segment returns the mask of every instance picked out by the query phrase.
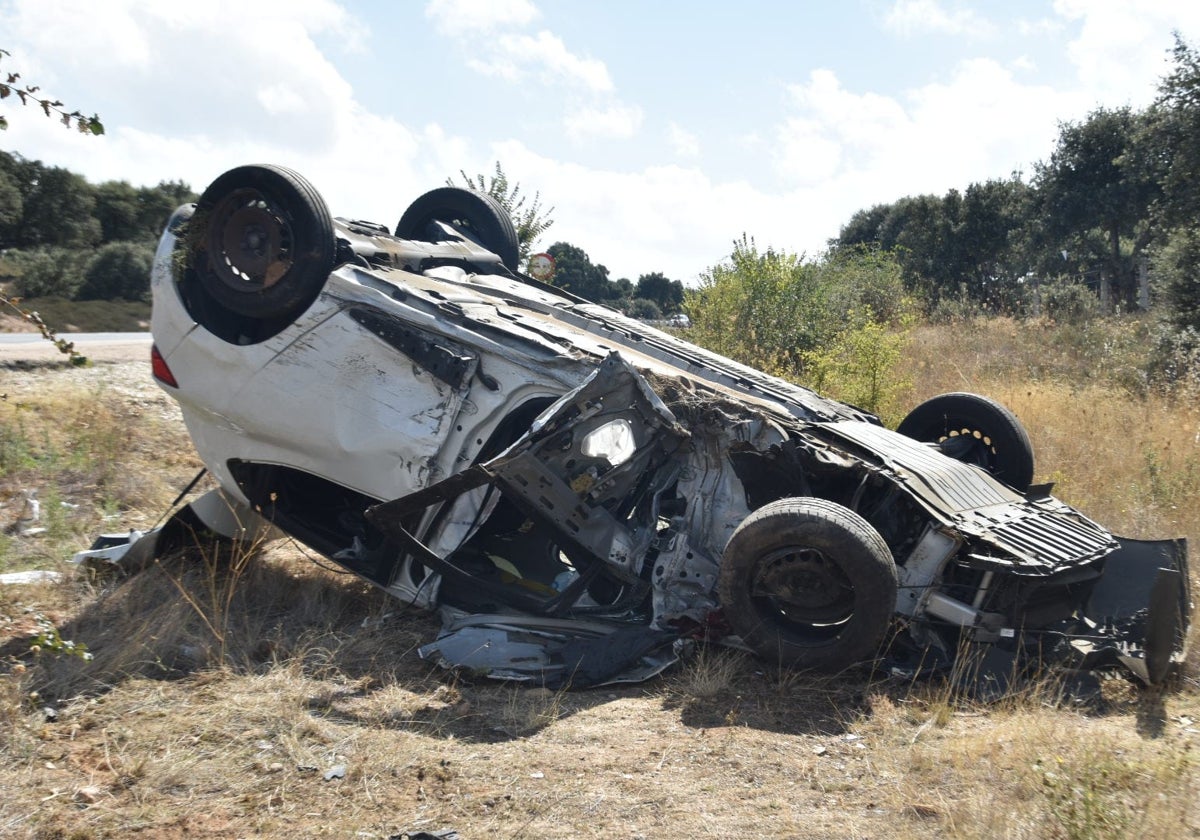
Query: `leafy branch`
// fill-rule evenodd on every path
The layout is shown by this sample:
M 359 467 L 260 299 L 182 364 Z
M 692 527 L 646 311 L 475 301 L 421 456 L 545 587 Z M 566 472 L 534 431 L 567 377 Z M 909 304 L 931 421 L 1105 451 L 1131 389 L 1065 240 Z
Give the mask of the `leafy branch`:
M 0 293 L 0 303 L 14 310 L 19 316 L 33 324 L 45 339 L 51 342 L 62 353 L 68 356 L 71 365 L 78 366 L 86 366 L 89 362 L 88 358 L 76 350 L 74 343 L 58 336 L 53 329 L 46 324 L 37 311 L 27 311 L 19 305 L 21 298 Z
M 57 116 L 62 124 L 68 128 L 76 128 L 80 133 L 94 135 L 103 135 L 105 131 L 104 127 L 97 114 L 87 117 L 78 110 L 68 111 L 60 100 L 44 98 L 40 95 L 40 87 L 21 83 L 20 73 L 11 72 L 4 75 L 4 81 L 0 82 L 0 101 L 14 95 L 25 105 L 33 104 L 40 107 L 48 118 Z M 8 128 L 7 117 L 0 113 L 0 131 Z M 0 49 L 0 59 L 11 55 L 8 51 Z

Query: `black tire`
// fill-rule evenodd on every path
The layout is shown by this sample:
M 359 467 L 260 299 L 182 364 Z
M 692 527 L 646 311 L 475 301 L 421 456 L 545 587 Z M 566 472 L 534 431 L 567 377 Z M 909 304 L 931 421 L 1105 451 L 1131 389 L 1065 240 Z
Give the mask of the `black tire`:
M 725 549 L 717 589 L 729 626 L 766 661 L 792 667 L 837 671 L 875 655 L 893 620 L 898 590 L 897 571 L 890 550 L 878 532 L 859 515 L 840 505 L 819 498 L 792 498 L 775 501 L 752 513 L 737 527 Z
M 932 398 L 915 407 L 898 426 L 897 432 L 922 442 L 938 444 L 944 453 L 961 461 L 982 467 L 1002 482 L 1024 493 L 1029 488 L 1034 476 L 1034 458 L 1032 445 L 1026 431 L 1014 414 L 1002 405 L 988 398 L 973 393 L 947 393 Z
M 505 266 L 514 271 L 519 270 L 519 239 L 513 222 L 501 204 L 489 195 L 472 190 L 454 187 L 442 187 L 428 192 L 416 199 L 404 213 L 396 227 L 395 234 L 398 238 L 423 241 L 437 241 L 427 229 L 431 222 L 438 221 L 453 225 L 469 235 L 484 247 L 498 255 Z
M 201 196 L 189 226 L 200 226 L 187 237 L 200 283 L 209 296 L 229 312 L 255 319 L 292 318 L 315 300 L 334 265 L 336 245 L 331 216 L 325 202 L 309 181 L 287 168 L 265 165 L 249 165 L 230 170 L 213 181 Z

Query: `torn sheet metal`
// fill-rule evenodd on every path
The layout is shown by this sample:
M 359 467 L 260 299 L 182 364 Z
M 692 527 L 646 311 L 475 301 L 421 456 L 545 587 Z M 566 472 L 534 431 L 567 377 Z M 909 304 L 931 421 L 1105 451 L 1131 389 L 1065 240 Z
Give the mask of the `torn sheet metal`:
M 640 626 L 622 626 L 575 620 L 551 619 L 512 615 L 461 615 L 449 621 L 436 641 L 419 648 L 419 656 L 446 668 L 459 669 L 497 679 L 534 683 L 551 689 L 591 687 L 618 683 L 641 682 L 660 673 L 679 659 L 674 647 L 679 634 Z

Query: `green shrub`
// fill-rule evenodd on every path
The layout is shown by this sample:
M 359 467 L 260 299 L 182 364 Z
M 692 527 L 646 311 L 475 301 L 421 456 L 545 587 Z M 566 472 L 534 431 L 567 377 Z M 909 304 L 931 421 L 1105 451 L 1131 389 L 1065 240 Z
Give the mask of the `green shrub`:
M 1058 278 L 1041 286 L 1040 291 L 1043 314 L 1059 323 L 1070 324 L 1080 324 L 1091 320 L 1100 314 L 1100 303 L 1097 295 L 1081 282 L 1066 278 Z
M 1200 230 L 1188 228 L 1173 231 L 1165 244 L 1154 254 L 1152 266 L 1155 275 L 1164 288 L 1169 320 L 1180 331 L 1192 330 L 1200 333 Z
M 872 413 L 883 416 L 886 421 L 900 419 L 889 416 L 896 413 L 900 396 L 908 390 L 912 382 L 896 370 L 907 340 L 907 329 L 891 328 L 873 319 L 869 312 L 861 323 L 853 323 L 835 335 L 828 343 L 805 353 L 803 379 L 808 386 L 819 392 L 852 404 Z
M 14 264 L 19 274 L 13 281 L 12 292 L 22 298 L 47 297 L 73 298 L 83 283 L 89 252 L 73 249 L 50 247 L 18 251 L 10 251 L 6 256 L 9 262 Z
M 913 307 L 904 294 L 900 267 L 891 254 L 868 248 L 845 249 L 818 261 L 806 261 L 794 254 L 768 249 L 760 253 L 753 241 L 744 236 L 735 245 L 729 260 L 702 274 L 699 288 L 689 291 L 683 306 L 691 322 L 690 338 L 697 343 L 758 368 L 783 375 L 802 375 L 809 354 L 834 342 L 845 330 L 862 327 L 869 323 L 898 324 Z
M 154 255 L 154 247 L 150 244 L 130 242 L 113 242 L 102 247 L 88 265 L 83 283 L 75 297 L 80 300 L 106 300 L 121 299 L 131 301 L 148 301 L 150 294 L 150 272 Z

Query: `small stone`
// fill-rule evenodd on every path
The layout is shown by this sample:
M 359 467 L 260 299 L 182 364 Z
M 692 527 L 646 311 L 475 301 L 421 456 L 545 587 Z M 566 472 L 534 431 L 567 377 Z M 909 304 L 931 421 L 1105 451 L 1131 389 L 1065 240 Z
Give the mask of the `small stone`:
M 329 781 L 335 778 L 344 778 L 346 774 L 346 766 L 338 764 L 330 768 L 325 772 L 323 777 L 325 781 Z
M 98 786 L 91 785 L 79 788 L 74 794 L 73 800 L 87 804 L 93 804 L 97 802 L 103 794 L 103 789 Z
M 266 766 L 267 772 L 271 773 L 275 773 L 282 772 L 284 768 L 283 764 L 279 762 L 273 762 Z

